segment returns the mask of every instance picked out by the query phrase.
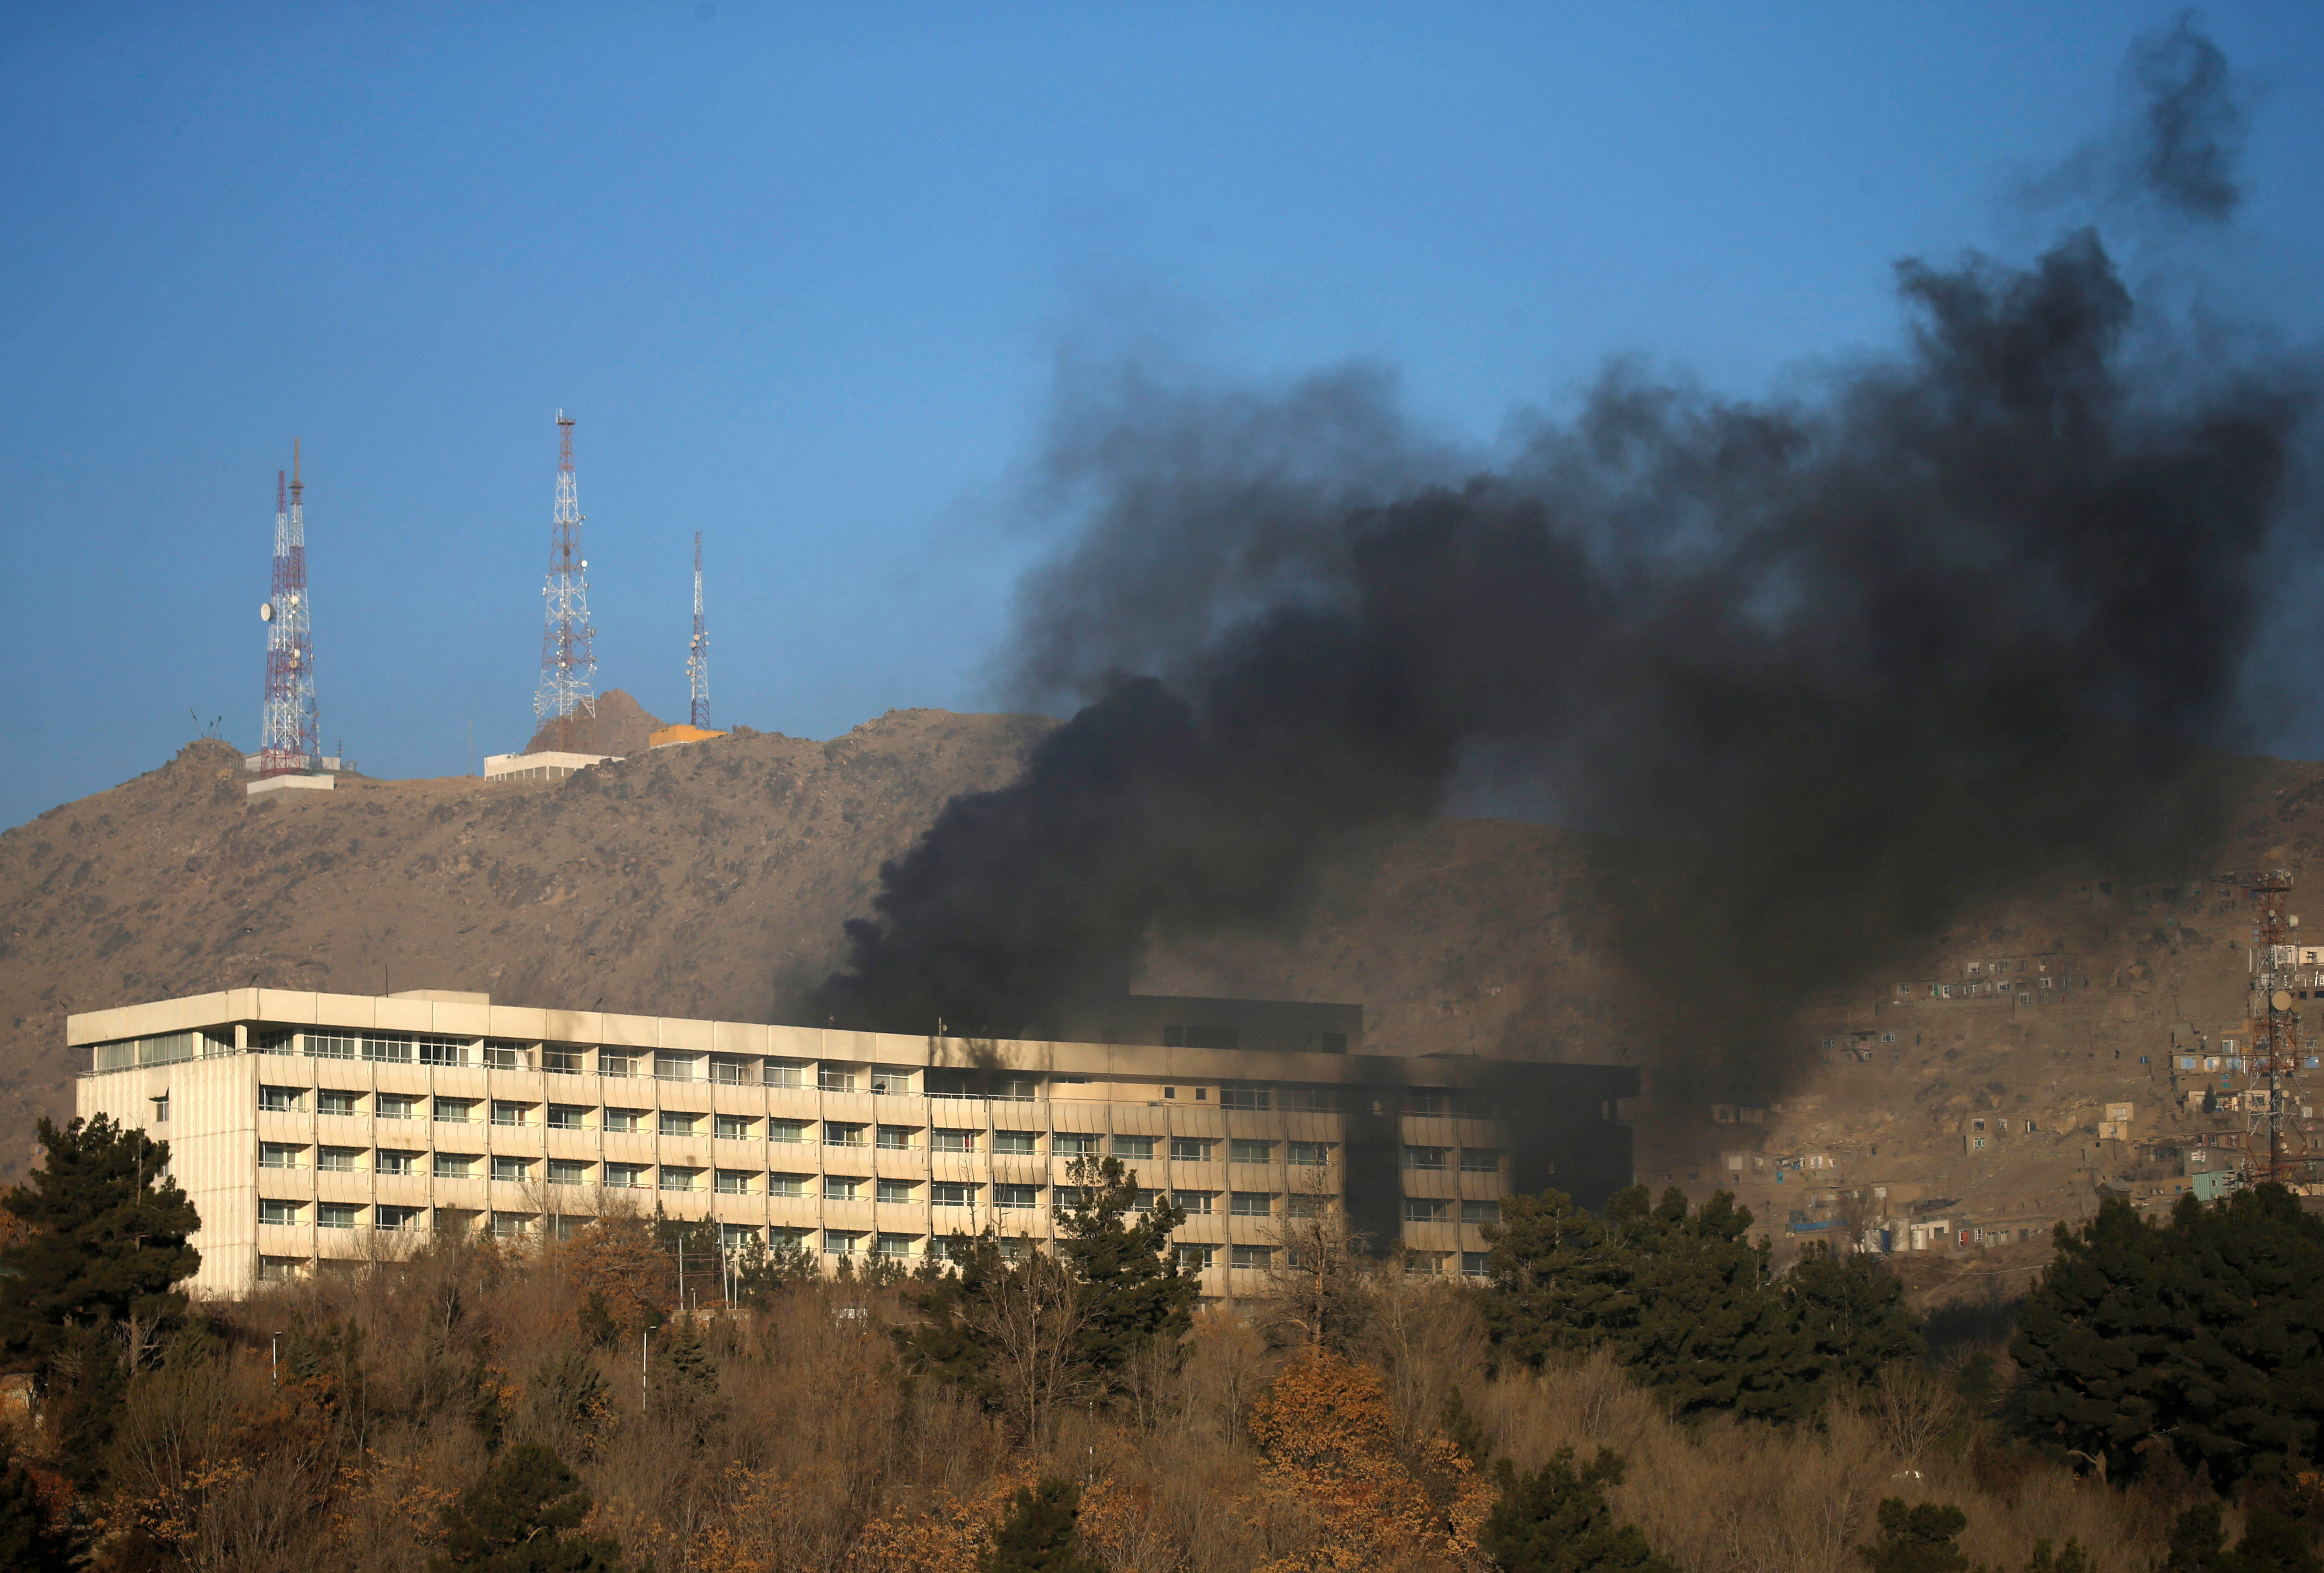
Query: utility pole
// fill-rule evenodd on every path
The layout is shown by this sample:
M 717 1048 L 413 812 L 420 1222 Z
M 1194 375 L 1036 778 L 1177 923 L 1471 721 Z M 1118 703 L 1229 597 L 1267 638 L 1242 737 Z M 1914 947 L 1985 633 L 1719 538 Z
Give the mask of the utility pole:
M 300 477 L 298 440 L 294 437 L 294 462 L 287 487 L 280 471 L 270 598 L 259 609 L 269 637 L 260 750 L 260 777 L 309 772 L 318 766 L 319 748 L 303 529 L 303 485 Z
M 690 725 L 706 731 L 710 729 L 707 671 L 707 641 L 704 598 L 700 530 L 694 535 L 693 615 L 692 638 L 687 666 L 690 698 Z
M 556 419 L 560 433 L 560 452 L 549 566 L 544 588 L 544 639 L 541 673 L 536 697 L 536 721 L 554 724 L 554 749 L 572 752 L 577 740 L 586 743 L 586 751 L 595 751 L 593 629 L 587 604 L 587 559 L 579 554 L 578 529 L 586 516 L 579 511 L 572 448 L 573 420 L 559 410 Z M 586 739 L 576 739 L 586 729 Z

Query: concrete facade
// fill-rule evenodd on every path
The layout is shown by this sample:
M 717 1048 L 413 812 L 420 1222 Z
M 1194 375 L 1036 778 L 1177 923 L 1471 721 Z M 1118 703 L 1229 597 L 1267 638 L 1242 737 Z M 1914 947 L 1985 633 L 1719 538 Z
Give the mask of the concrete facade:
M 1146 1189 L 1175 1195 L 1190 1213 L 1176 1240 L 1201 1262 L 1206 1295 L 1257 1291 L 1293 1208 L 1336 1207 L 1378 1247 L 1400 1243 L 1416 1271 L 1478 1272 L 1500 1197 L 1554 1184 L 1593 1206 L 1630 1179 L 1630 1142 L 1619 1105 L 1638 1092 L 1637 1072 L 1616 1067 L 1062 1042 L 962 1040 L 500 1006 L 483 996 L 432 991 L 368 997 L 249 989 L 72 1016 L 68 1042 L 91 1051 L 76 1104 L 171 1142 L 172 1173 L 200 1211 L 198 1294 L 241 1295 L 262 1279 L 392 1256 L 426 1229 L 484 1228 L 516 1237 L 567 1230 L 611 1208 L 716 1222 L 728 1240 L 789 1240 L 823 1253 L 917 1259 L 956 1232 L 1051 1238 L 1057 1191 L 1075 1154 L 1120 1156 Z

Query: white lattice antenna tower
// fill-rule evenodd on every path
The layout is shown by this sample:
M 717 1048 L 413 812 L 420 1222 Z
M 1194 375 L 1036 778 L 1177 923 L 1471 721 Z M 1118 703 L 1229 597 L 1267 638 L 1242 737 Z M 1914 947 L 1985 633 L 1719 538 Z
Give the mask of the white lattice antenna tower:
M 319 758 L 319 729 L 314 684 L 314 667 L 303 531 L 303 485 L 300 477 L 298 441 L 294 437 L 294 463 L 287 488 L 278 471 L 278 507 L 275 518 L 271 593 L 259 612 L 268 632 L 267 665 L 260 749 L 261 777 L 310 771 Z
M 710 730 L 707 672 L 707 640 L 704 602 L 700 531 L 695 534 L 692 638 L 687 666 L 690 697 L 690 723 L 696 729 Z
M 552 746 L 558 751 L 573 751 L 578 742 L 588 752 L 595 748 L 593 633 L 587 604 L 587 559 L 579 554 L 578 529 L 585 517 L 579 511 L 572 450 L 573 420 L 559 410 L 556 419 L 560 433 L 560 454 L 550 563 L 544 589 L 544 643 L 540 679 L 536 696 L 536 722 L 553 728 Z

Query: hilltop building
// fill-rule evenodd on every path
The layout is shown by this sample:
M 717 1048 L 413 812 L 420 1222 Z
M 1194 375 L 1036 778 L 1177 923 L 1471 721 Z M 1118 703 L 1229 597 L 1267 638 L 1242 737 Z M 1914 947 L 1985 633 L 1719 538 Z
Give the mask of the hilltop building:
M 171 1142 L 172 1172 L 201 1213 L 199 1294 L 237 1295 L 258 1281 L 392 1258 L 417 1232 L 481 1229 L 512 1237 L 563 1235 L 611 1209 L 715 1222 L 725 1242 L 793 1242 L 836 1259 L 873 1255 L 910 1262 L 989 1225 L 1009 1238 L 1048 1239 L 1073 1158 L 1111 1154 L 1189 1213 L 1177 1248 L 1213 1297 L 1258 1291 L 1280 1249 L 1284 1219 L 1333 1207 L 1379 1250 L 1402 1246 L 1414 1271 L 1480 1274 L 1501 1196 L 1555 1185 L 1592 1207 L 1631 1181 L 1631 1143 L 1621 1104 L 1639 1091 L 1635 1068 L 1362 1054 L 1360 1007 L 1135 998 L 1094 1024 L 1126 1042 L 964 1040 L 493 1005 L 486 995 L 422 989 L 379 998 L 246 989 L 71 1016 L 68 1042 L 90 1052 L 76 1104 Z

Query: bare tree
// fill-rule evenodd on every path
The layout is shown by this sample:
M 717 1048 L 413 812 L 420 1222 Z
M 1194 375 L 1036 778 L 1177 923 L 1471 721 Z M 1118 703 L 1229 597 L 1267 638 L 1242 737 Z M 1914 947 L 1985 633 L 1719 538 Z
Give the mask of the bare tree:
M 1337 1195 L 1329 1190 L 1325 1170 L 1306 1171 L 1287 1200 L 1287 1212 L 1270 1230 L 1278 1246 L 1268 1274 L 1275 1321 L 1305 1343 L 1344 1351 L 1365 1320 L 1378 1267 L 1362 1255 L 1364 1237 L 1349 1230 Z
M 991 1351 L 991 1375 L 1003 1412 L 1021 1437 L 1037 1448 L 1047 1439 L 1058 1406 L 1077 1402 L 1096 1391 L 1096 1383 L 1080 1358 L 1080 1338 L 1089 1318 L 1084 1288 L 1054 1256 L 1035 1248 L 988 1281 L 984 1290 L 966 1310 L 964 1320 Z

